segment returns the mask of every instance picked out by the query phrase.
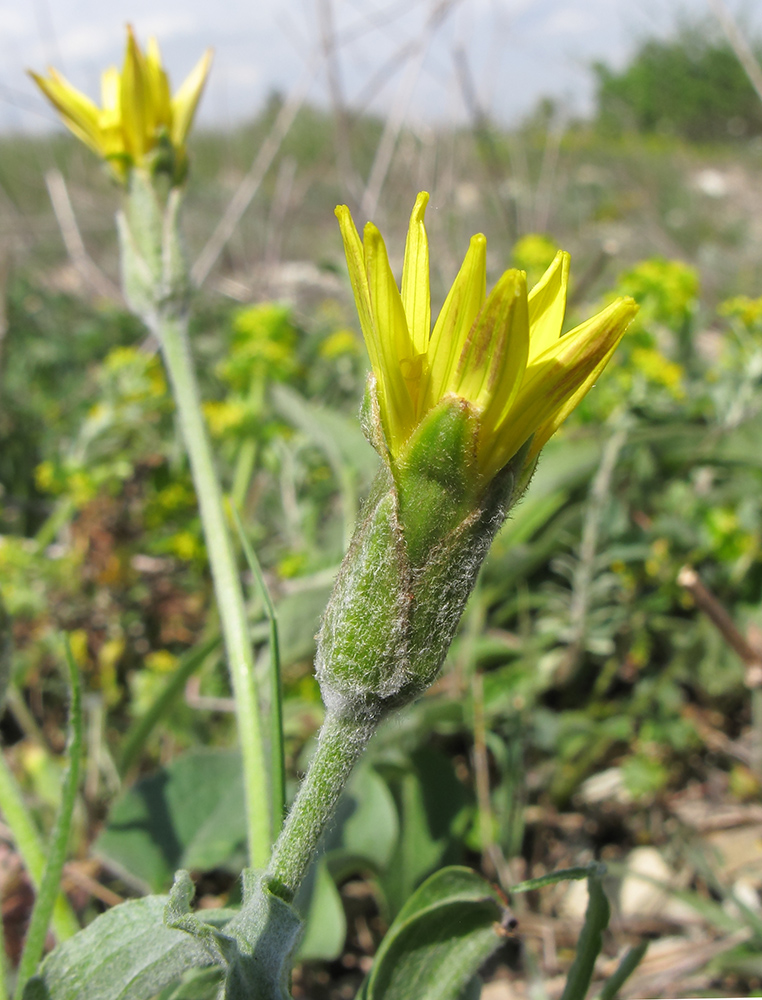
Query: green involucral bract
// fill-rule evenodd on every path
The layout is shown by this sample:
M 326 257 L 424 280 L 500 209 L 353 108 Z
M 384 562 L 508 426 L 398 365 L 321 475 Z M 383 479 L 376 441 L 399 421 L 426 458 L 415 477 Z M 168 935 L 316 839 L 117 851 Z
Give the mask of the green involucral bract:
M 375 397 L 375 384 L 371 375 L 364 410 L 365 430 L 384 460 L 343 563 L 318 636 L 317 673 L 326 707 L 332 713 L 365 721 L 380 719 L 388 710 L 406 704 L 434 682 L 456 630 L 479 569 L 495 535 L 518 496 L 526 448 L 489 483 L 480 475 L 476 461 L 477 422 L 470 404 L 454 397 L 446 398 L 427 414 L 396 461 L 392 462 L 384 446 Z
M 190 284 L 179 228 L 179 214 L 182 202 L 182 190 L 174 188 L 168 192 L 165 199 L 159 190 L 160 184 L 143 170 L 133 170 L 129 179 L 129 193 L 124 210 L 117 215 L 123 290 L 130 309 L 144 320 L 153 331 L 160 325 L 160 317 L 167 313 L 174 316 L 187 314 L 189 308 Z

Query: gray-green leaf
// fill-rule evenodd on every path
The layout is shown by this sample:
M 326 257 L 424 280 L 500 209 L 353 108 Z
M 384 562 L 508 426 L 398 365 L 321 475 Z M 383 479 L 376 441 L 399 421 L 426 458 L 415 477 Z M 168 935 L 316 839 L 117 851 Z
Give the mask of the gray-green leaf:
M 160 892 L 168 888 L 177 869 L 206 870 L 227 865 L 234 871 L 243 860 L 242 849 L 245 843 L 245 821 L 242 807 L 243 791 L 239 753 L 204 749 L 191 751 L 177 758 L 156 773 L 140 781 L 117 801 L 111 810 L 105 829 L 95 842 L 94 852 L 151 891 Z
M 507 911 L 500 894 L 474 871 L 460 867 L 448 867 L 434 874 L 409 899 L 390 928 L 377 954 L 373 969 L 360 994 L 361 1000 L 457 1000 L 467 993 L 479 968 L 502 943 L 505 936 L 503 921 Z
M 121 904 L 99 917 L 85 929 L 55 949 L 43 963 L 38 974 L 29 981 L 24 993 L 24 1000 L 146 1000 L 179 978 L 187 968 L 210 965 L 209 952 L 187 933 L 164 927 L 163 918 L 168 896 L 149 896 Z

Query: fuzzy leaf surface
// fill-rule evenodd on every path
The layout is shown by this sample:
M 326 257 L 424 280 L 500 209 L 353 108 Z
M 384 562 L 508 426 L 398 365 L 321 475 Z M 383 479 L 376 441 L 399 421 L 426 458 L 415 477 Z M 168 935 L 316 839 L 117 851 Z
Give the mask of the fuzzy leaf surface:
M 234 871 L 242 861 L 245 841 L 245 823 L 241 805 L 243 794 L 240 755 L 236 752 L 209 750 L 193 750 L 177 758 L 164 768 L 138 782 L 116 802 L 109 815 L 106 827 L 95 843 L 95 852 L 154 892 L 166 891 L 179 867 L 201 871 L 229 865 Z
M 497 891 L 473 871 L 460 867 L 450 867 L 441 870 L 426 881 L 407 902 L 392 925 L 377 954 L 373 969 L 360 992 L 360 1000 L 459 1000 L 468 991 L 479 968 L 503 942 L 500 922 L 505 913 L 505 906 Z
M 186 933 L 163 926 L 167 896 L 149 896 L 120 904 L 99 917 L 85 929 L 55 949 L 43 963 L 38 974 L 29 981 L 24 992 L 24 1000 L 147 1000 L 179 978 L 187 968 L 210 965 L 210 953 Z

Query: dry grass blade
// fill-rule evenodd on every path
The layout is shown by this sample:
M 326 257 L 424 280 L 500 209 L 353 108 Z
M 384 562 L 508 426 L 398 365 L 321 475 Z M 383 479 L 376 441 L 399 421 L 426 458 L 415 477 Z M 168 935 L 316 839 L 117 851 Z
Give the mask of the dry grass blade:
M 69 195 L 65 179 L 59 170 L 51 169 L 45 173 L 45 181 L 54 213 L 68 254 L 74 266 L 84 282 L 97 296 L 120 303 L 123 298 L 118 287 L 96 265 L 86 250 L 76 219 Z
M 692 940 L 668 938 L 652 943 L 648 953 L 627 985 L 623 995 L 629 999 L 673 995 L 675 989 L 680 990 L 685 984 L 686 978 L 699 972 L 712 959 L 742 944 L 751 937 L 751 928 L 744 928 L 714 941 L 706 940 L 699 942 Z
M 398 137 L 405 119 L 413 92 L 434 35 L 439 28 L 460 0 L 438 0 L 427 20 L 422 37 L 411 58 L 391 110 L 387 118 L 361 202 L 361 214 L 369 219 L 375 215 L 380 195 L 390 167 Z
M 748 77 L 758 96 L 762 99 L 762 70 L 747 40 L 742 33 L 723 0 L 710 0 L 710 4 L 722 26 L 728 40 L 735 54 Z
M 357 179 L 352 165 L 349 124 L 343 93 L 332 4 L 331 0 L 316 0 L 321 45 L 334 120 L 334 142 L 337 168 L 343 187 L 356 198 Z
M 214 266 L 220 254 L 237 227 L 263 180 L 305 100 L 315 73 L 315 66 L 309 66 L 280 110 L 269 134 L 260 148 L 248 172 L 242 181 L 209 240 L 191 269 L 192 282 L 197 286 L 202 285 Z

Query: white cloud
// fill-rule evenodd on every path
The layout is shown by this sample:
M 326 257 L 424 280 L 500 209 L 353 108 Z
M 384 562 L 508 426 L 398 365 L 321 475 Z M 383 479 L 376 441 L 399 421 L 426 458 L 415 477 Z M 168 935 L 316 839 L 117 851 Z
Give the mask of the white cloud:
M 257 87 L 262 83 L 263 77 L 263 73 L 261 67 L 252 63 L 241 63 L 223 67 L 226 82 L 237 87 Z
M 543 30 L 551 34 L 567 35 L 578 35 L 599 30 L 601 25 L 601 18 L 588 8 L 575 4 L 571 4 L 554 11 L 543 23 Z
M 145 37 L 152 35 L 161 40 L 167 40 L 178 36 L 190 34 L 200 31 L 201 27 L 199 17 L 188 10 L 184 9 L 175 11 L 157 11 L 152 14 L 145 15 L 136 20 L 134 27 L 141 40 Z
M 54 120 L 24 75 L 25 66 L 59 65 L 76 86 L 96 95 L 101 69 L 122 59 L 125 23 L 130 20 L 143 43 L 151 33 L 157 35 L 173 82 L 181 81 L 208 45 L 215 48 L 215 64 L 200 116 L 203 120 L 233 120 L 256 112 L 270 88 L 288 91 L 319 46 L 314 0 L 108 0 L 48 0 L 41 6 L 19 0 L 0 1 L 0 127 Z M 464 49 L 481 104 L 508 123 L 531 109 L 541 95 L 558 95 L 589 106 L 594 85 L 587 67 L 595 58 L 622 63 L 642 36 L 670 27 L 686 0 L 462 0 L 446 23 L 435 34 L 408 112 L 411 121 L 464 113 L 452 55 L 454 47 Z M 396 50 L 420 37 L 435 0 L 332 0 L 336 24 L 353 36 L 340 51 L 341 78 L 346 99 L 351 105 Z M 394 100 L 402 65 L 384 85 L 373 105 L 383 111 Z M 309 99 L 325 100 L 325 74 L 320 74 Z M 762 30 L 762 3 L 749 14 Z M 39 14 L 46 10 L 49 22 L 41 32 Z M 749 0 L 731 0 L 735 12 L 742 8 Z M 301 48 L 294 31 L 305 40 Z
M 14 40 L 26 39 L 36 33 L 36 26 L 29 10 L 21 10 L 5 5 L 0 5 L 0 35 L 5 43 Z
M 101 59 L 108 61 L 106 57 L 112 56 L 115 47 L 121 44 L 123 36 L 122 30 L 119 25 L 89 23 L 76 25 L 63 31 L 57 38 L 57 45 L 67 65 L 74 62 Z

